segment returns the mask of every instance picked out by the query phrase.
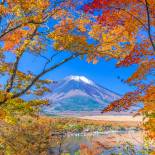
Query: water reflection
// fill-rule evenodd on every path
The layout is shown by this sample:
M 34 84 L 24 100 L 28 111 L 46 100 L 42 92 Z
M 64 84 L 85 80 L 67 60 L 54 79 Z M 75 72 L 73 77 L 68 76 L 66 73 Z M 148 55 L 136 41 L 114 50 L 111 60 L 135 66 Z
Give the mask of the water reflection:
M 49 149 L 49 154 L 56 155 L 128 155 L 145 155 L 149 154 L 147 148 L 144 148 L 143 137 L 143 132 L 141 131 L 108 131 L 110 132 L 101 133 L 97 132 L 91 133 L 83 133 L 69 134 L 61 137 L 61 143 L 60 143 L 54 147 Z

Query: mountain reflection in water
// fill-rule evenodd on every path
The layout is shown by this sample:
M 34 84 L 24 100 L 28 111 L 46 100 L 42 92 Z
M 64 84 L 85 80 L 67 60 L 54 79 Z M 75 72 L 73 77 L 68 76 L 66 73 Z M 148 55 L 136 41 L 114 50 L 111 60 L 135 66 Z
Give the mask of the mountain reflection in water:
M 119 154 L 124 155 L 128 154 L 137 155 L 147 155 L 148 150 L 147 152 L 146 148 L 144 148 L 143 137 L 143 132 L 141 131 L 118 131 L 112 132 L 102 133 L 102 134 L 97 132 L 92 134 L 93 133 L 77 134 L 71 134 L 62 138 L 62 142 L 58 145 L 56 147 L 50 148 L 49 153 L 49 154 L 56 155 L 117 155 Z

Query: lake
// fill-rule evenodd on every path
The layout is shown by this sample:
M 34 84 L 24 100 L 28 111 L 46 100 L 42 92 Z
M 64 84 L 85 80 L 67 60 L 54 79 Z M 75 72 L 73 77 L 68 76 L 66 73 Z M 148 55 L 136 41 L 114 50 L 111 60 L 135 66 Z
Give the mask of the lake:
M 49 154 L 56 155 L 106 155 L 148 155 L 148 150 L 145 146 L 143 142 L 144 140 L 143 136 L 144 136 L 142 131 L 129 130 L 125 131 L 114 131 L 110 130 L 112 131 L 98 132 L 99 131 L 88 133 L 77 133 L 71 134 L 71 133 L 65 136 L 63 136 L 61 142 L 57 145 L 49 150 Z

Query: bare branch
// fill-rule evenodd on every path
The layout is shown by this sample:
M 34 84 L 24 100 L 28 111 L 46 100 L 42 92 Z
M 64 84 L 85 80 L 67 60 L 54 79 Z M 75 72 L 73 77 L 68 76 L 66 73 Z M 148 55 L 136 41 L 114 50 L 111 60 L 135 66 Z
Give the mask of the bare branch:
M 49 60 L 45 63 L 43 71 L 44 70 L 45 70 L 47 66 L 51 61 L 52 63 L 53 58 L 56 57 L 59 53 L 60 55 L 60 52 L 56 52 L 58 53 L 53 54 L 50 59 L 47 59 Z

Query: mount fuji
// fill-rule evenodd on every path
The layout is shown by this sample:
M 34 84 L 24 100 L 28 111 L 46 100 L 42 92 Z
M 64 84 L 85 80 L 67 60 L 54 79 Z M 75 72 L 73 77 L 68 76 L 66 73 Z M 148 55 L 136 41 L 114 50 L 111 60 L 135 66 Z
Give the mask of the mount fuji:
M 49 88 L 52 92 L 51 93 L 47 93 L 43 98 L 49 100 L 49 105 L 47 106 L 43 106 L 42 109 L 42 113 L 50 115 L 56 113 L 56 114 L 69 113 L 84 113 L 91 112 L 100 111 L 105 107 L 111 102 L 115 100 L 120 99 L 120 95 L 112 91 L 97 84 L 93 81 L 83 76 L 69 76 L 57 82 L 53 82 L 49 87 Z

